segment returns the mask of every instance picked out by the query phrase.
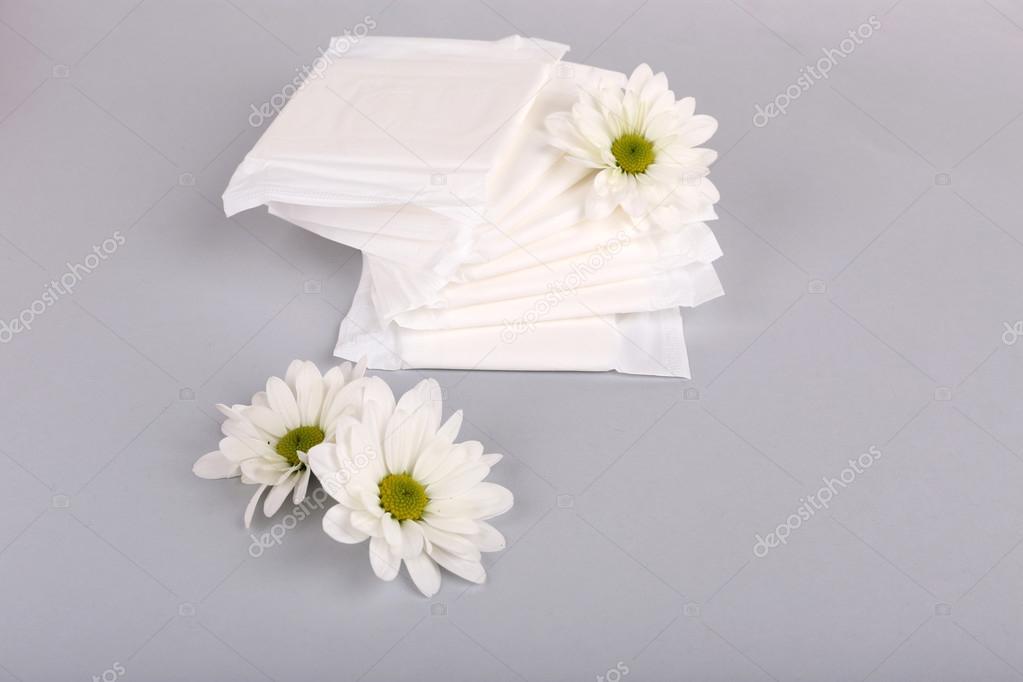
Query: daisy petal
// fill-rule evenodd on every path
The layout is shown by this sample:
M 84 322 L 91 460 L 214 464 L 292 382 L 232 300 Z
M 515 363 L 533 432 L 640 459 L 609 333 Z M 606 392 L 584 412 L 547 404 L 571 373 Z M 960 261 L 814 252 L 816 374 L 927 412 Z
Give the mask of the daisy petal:
M 237 419 L 231 419 L 222 423 L 221 430 L 225 436 L 236 438 L 240 440 L 249 439 L 261 439 L 262 435 L 247 418 L 242 417 Z M 242 410 L 246 409 L 246 406 L 241 406 Z
M 311 475 L 311 470 L 307 467 L 306 467 L 294 489 L 293 503 L 297 505 L 303 502 L 306 496 Z
M 410 391 L 403 395 L 395 407 L 395 411 L 403 411 L 409 413 L 422 411 L 425 419 L 424 429 L 431 434 L 435 434 L 439 430 L 442 404 L 442 390 L 438 382 L 433 379 L 425 379 L 418 384 Z
M 445 440 L 436 439 L 426 447 L 417 459 L 411 473 L 416 480 L 426 484 L 433 480 L 433 472 L 437 471 L 450 458 L 459 456 L 456 451 L 458 446 L 452 447 Z
M 250 500 L 245 511 L 244 518 L 246 528 L 250 527 L 253 516 L 260 497 L 268 486 L 265 484 L 259 487 L 256 492 Z
M 644 136 L 651 140 L 659 140 L 665 138 L 673 129 L 677 123 L 678 118 L 673 110 L 668 110 L 652 118 L 648 119 L 645 128 L 643 132 Z
M 458 497 L 430 502 L 430 511 L 435 514 L 452 517 L 465 516 L 475 519 L 487 519 L 504 513 L 512 507 L 514 501 L 512 493 L 502 486 L 488 482 L 483 482 L 478 484 L 466 493 Z
M 339 420 L 356 412 L 360 406 L 364 406 L 364 385 L 354 382 L 329 391 L 324 397 L 320 413 L 319 423 L 322 427 L 327 438 L 332 436 Z
M 427 494 L 431 500 L 450 498 L 463 493 L 482 481 L 490 473 L 490 467 L 479 463 L 465 467 L 434 483 L 429 484 L 426 488 Z
M 238 464 L 224 456 L 219 450 L 208 453 L 197 460 L 193 466 L 193 473 L 200 478 L 209 479 L 216 479 L 236 477 L 240 475 L 240 468 Z
M 382 538 L 383 533 L 381 521 L 383 517 L 374 514 L 368 511 L 356 510 L 351 512 L 350 521 L 353 527 L 369 536 Z
M 228 459 L 236 463 L 240 463 L 251 458 L 267 454 L 267 452 L 255 443 L 261 444 L 265 441 L 259 441 L 253 442 L 254 439 L 243 437 L 228 436 L 221 440 L 219 444 L 220 452 Z
M 356 424 L 349 430 L 347 470 L 350 472 L 352 481 L 362 485 L 371 483 L 375 485 L 387 472 L 384 452 L 376 437 L 374 425 L 372 423 L 373 418 L 371 414 L 366 424 Z
M 302 425 L 299 409 L 292 390 L 285 381 L 277 377 L 271 377 L 267 382 L 266 391 L 271 410 L 282 420 L 286 429 L 291 430 L 297 428 Z
M 693 116 L 695 109 L 695 99 L 692 97 L 687 97 L 678 101 L 675 105 L 675 112 L 682 120 L 686 120 Z
M 668 91 L 668 83 L 666 75 L 661 71 L 651 77 L 643 86 L 639 94 L 641 100 L 649 102 L 654 102 L 658 100 L 660 96 Z
M 368 513 L 378 520 L 385 513 L 380 504 L 378 486 L 368 487 L 352 485 L 352 492 L 353 496 L 357 496 L 363 508 Z
M 373 537 L 370 542 L 369 550 L 371 565 L 376 575 L 381 579 L 385 581 L 391 581 L 396 577 L 400 568 L 401 560 L 400 555 L 394 552 L 383 537 Z
M 468 535 L 473 535 L 477 533 L 479 529 L 478 522 L 468 518 L 453 518 L 427 514 L 422 520 L 428 524 L 434 527 L 447 532 Z
M 365 374 L 368 367 L 368 356 L 363 355 L 359 360 L 346 378 L 350 381 L 362 378 Z
M 711 203 L 717 203 L 720 199 L 720 194 L 713 182 L 708 178 L 703 178 L 700 183 L 699 188 L 699 192 L 705 199 Z
M 290 363 L 285 374 L 285 378 L 284 380 L 289 387 L 294 390 L 297 384 L 297 377 L 299 373 L 305 365 L 305 361 L 296 359 Z
M 496 453 L 488 453 L 481 456 L 481 462 L 485 464 L 490 467 L 493 467 L 503 459 L 503 455 Z
M 282 482 L 274 486 L 264 500 L 263 510 L 266 517 L 272 517 L 280 508 L 299 481 L 300 474 L 296 473 L 289 476 Z
M 409 572 L 409 574 L 417 588 L 427 597 L 431 597 L 439 591 L 441 583 L 440 571 L 432 559 L 425 553 L 420 553 L 415 556 L 404 560 Z
M 384 449 L 388 470 L 393 473 L 409 472 L 423 448 L 427 439 L 435 434 L 439 425 L 441 412 L 440 387 L 435 380 L 426 379 L 401 397 L 386 428 Z
M 437 431 L 436 437 L 449 443 L 453 443 L 463 423 L 463 414 L 462 410 L 458 410 L 449 417 L 448 419 Z
M 387 514 L 381 518 L 381 522 L 383 533 L 383 537 L 394 551 L 400 555 L 402 550 L 403 542 L 403 538 L 401 526 L 397 520 L 389 514 Z
M 219 403 L 215 405 L 215 408 L 229 420 L 240 418 L 241 415 L 235 406 L 229 406 Z
M 341 389 L 348 381 L 346 372 L 350 372 L 350 363 L 344 363 L 340 366 L 331 367 L 327 372 L 323 374 L 323 383 L 328 395 Z
M 359 387 L 363 392 L 363 401 L 366 403 L 376 403 L 379 409 L 378 410 L 382 417 L 386 418 L 390 417 L 394 410 L 396 404 L 394 395 L 389 386 L 383 380 L 378 377 L 369 377 L 357 384 L 352 383 Z
M 336 443 L 320 443 L 309 450 L 308 457 L 308 465 L 328 493 L 333 495 L 334 491 L 341 487 L 339 482 L 334 480 L 334 476 L 340 469 L 340 462 L 338 457 Z
M 717 121 L 713 117 L 705 115 L 694 115 L 686 124 L 678 139 L 684 144 L 691 147 L 696 147 L 707 141 L 716 132 L 718 125 Z
M 336 541 L 347 544 L 355 544 L 365 540 L 370 536 L 351 525 L 351 511 L 341 505 L 336 505 L 327 510 L 322 521 L 323 528 L 327 535 Z
M 422 524 L 421 528 L 425 537 L 434 547 L 438 547 L 454 555 L 471 560 L 480 560 L 480 551 L 476 545 L 464 536 L 440 530 L 428 524 Z
M 471 540 L 478 546 L 481 552 L 491 552 L 503 550 L 506 546 L 506 542 L 504 536 L 495 528 L 490 524 L 483 521 L 477 522 L 479 530 L 476 534 L 469 536 Z
M 276 457 L 272 459 L 254 457 L 241 462 L 240 467 L 243 475 L 252 481 L 257 481 L 264 484 L 271 485 L 276 485 L 282 475 L 290 468 L 283 458 Z
M 324 382 L 322 376 L 314 363 L 307 363 L 299 372 L 296 378 L 296 385 L 295 392 L 300 422 L 303 425 L 319 425 L 324 398 Z
M 485 582 L 486 578 L 486 572 L 479 561 L 472 561 L 461 558 L 451 554 L 440 548 L 434 548 L 429 552 L 429 556 L 441 566 L 450 572 L 464 579 L 477 584 L 481 584 Z
M 639 92 L 646 85 L 648 81 L 654 77 L 651 67 L 647 63 L 642 63 L 635 68 L 628 81 L 625 87 L 627 92 Z
M 483 445 L 477 441 L 466 441 L 445 449 L 436 465 L 424 474 L 422 478 L 416 479 L 428 486 L 445 478 L 463 468 L 478 463 L 483 453 Z
M 479 514 L 478 519 L 485 520 L 505 513 L 514 505 L 514 497 L 510 490 L 494 483 L 482 482 L 475 487 L 463 497 L 473 499 Z
M 418 522 L 411 520 L 407 520 L 400 523 L 402 535 L 402 555 L 405 559 L 421 554 L 424 546 L 424 534 Z
M 244 410 L 244 416 L 257 428 L 273 439 L 280 439 L 289 429 L 281 415 L 267 407 L 257 406 L 252 406 Z

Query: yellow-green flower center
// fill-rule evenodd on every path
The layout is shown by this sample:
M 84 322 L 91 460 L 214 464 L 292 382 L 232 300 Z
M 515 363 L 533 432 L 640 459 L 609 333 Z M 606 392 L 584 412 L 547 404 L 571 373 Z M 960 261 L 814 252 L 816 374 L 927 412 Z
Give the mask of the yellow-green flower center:
M 383 509 L 391 514 L 398 521 L 421 519 L 429 500 L 424 486 L 406 473 L 402 474 L 391 474 L 382 479 L 379 485 L 380 502 Z
M 278 442 L 275 449 L 278 454 L 287 460 L 292 467 L 301 463 L 297 452 L 308 452 L 311 448 L 323 442 L 325 434 L 318 426 L 301 426 L 286 433 Z
M 655 160 L 654 144 L 643 135 L 634 133 L 624 133 L 611 143 L 611 151 L 619 167 L 625 172 L 631 174 L 637 174 L 644 173 Z

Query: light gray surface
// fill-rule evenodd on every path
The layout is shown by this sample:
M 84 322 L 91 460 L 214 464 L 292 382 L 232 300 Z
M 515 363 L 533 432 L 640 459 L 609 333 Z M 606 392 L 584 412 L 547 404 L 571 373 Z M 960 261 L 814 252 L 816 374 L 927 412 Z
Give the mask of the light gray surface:
M 0 680 L 167 680 L 617 680 L 720 680 L 1017 680 L 1023 678 L 1023 346 L 1005 328 L 1023 318 L 1023 87 L 1023 5 L 1012 0 L 825 2 L 625 0 L 306 1 L 0 0 L 0 316 L 7 321 L 40 297 L 50 281 L 118 231 L 126 243 L 0 349 Z M 227 221 L 217 203 L 231 171 L 259 134 L 246 118 L 316 56 L 316 48 L 368 16 L 379 34 L 493 38 L 520 31 L 572 44 L 571 59 L 625 71 L 645 60 L 720 121 L 714 177 L 724 197 L 716 230 L 726 255 L 718 264 L 728 295 L 687 315 L 693 382 L 613 375 L 406 371 L 385 376 L 400 391 L 429 374 L 445 385 L 449 409 L 467 409 L 467 434 L 508 455 L 493 477 L 514 490 L 518 505 L 496 523 L 509 537 L 508 551 L 488 557 L 490 583 L 473 588 L 449 574 L 435 599 L 422 599 L 405 577 L 389 585 L 373 577 L 365 548 L 333 544 L 314 521 L 303 522 L 255 559 L 240 518 L 251 487 L 192 478 L 190 464 L 219 440 L 214 402 L 242 401 L 295 356 L 328 365 L 338 322 L 351 299 L 360 264 L 353 252 L 254 211 Z M 764 559 L 752 556 L 754 538 L 785 522 L 807 496 L 873 445 L 882 457 Z M 874 14 L 882 27 L 764 127 L 753 126 L 751 116 Z

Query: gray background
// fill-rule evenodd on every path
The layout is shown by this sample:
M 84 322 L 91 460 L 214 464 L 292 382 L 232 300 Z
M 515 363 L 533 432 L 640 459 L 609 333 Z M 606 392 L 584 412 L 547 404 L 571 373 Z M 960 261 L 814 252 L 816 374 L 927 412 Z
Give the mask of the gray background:
M 814 2 L 627 0 L 572 1 L 90 0 L 0 0 L 0 317 L 7 321 L 40 297 L 48 282 L 119 230 L 127 242 L 0 350 L 0 680 L 138 679 L 589 680 L 703 680 L 1017 680 L 1023 678 L 1023 346 L 1007 328 L 1023 318 L 1023 213 L 1019 202 L 1023 165 L 1023 4 L 1009 0 Z M 518 504 L 496 523 L 510 539 L 507 551 L 486 557 L 491 581 L 479 588 L 446 574 L 441 593 L 427 601 L 404 576 L 390 585 L 373 577 L 365 548 L 333 544 L 310 519 L 254 559 L 240 518 L 252 487 L 193 479 L 189 467 L 219 439 L 215 401 L 242 401 L 295 356 L 326 365 L 360 270 L 355 253 L 255 211 L 225 220 L 218 201 L 231 171 L 259 135 L 246 118 L 316 56 L 316 49 L 369 15 L 379 34 L 493 38 L 517 32 L 570 43 L 572 59 L 624 71 L 645 60 L 722 124 L 712 145 L 723 153 L 712 174 L 724 196 L 715 228 L 726 255 L 718 264 L 728 295 L 686 315 L 693 382 L 614 375 L 402 371 L 385 376 L 400 391 L 429 374 L 445 385 L 449 409 L 467 408 L 467 435 L 508 456 L 492 477 L 515 491 Z M 875 445 L 883 457 L 765 559 L 753 558 L 754 534 L 767 534 L 852 458 Z M 768 125 L 757 128 L 750 117 L 873 14 L 883 26 Z

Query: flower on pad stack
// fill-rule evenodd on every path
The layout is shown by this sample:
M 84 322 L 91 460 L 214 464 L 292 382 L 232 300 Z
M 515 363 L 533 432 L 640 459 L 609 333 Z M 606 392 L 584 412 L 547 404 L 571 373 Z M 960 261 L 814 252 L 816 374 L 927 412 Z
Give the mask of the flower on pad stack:
M 718 153 L 698 146 L 708 140 L 717 129 L 716 119 L 706 115 L 694 115 L 696 101 L 690 97 L 676 101 L 663 72 L 654 74 L 648 65 L 640 64 L 626 81 L 619 77 L 604 77 L 593 87 L 581 90 L 580 99 L 569 112 L 559 112 L 549 115 L 545 122 L 553 145 L 564 151 L 569 159 L 598 170 L 586 201 L 587 218 L 598 219 L 608 216 L 620 205 L 639 227 L 649 218 L 657 225 L 668 225 L 677 220 L 681 208 L 696 210 L 719 200 L 716 188 L 706 177 Z

